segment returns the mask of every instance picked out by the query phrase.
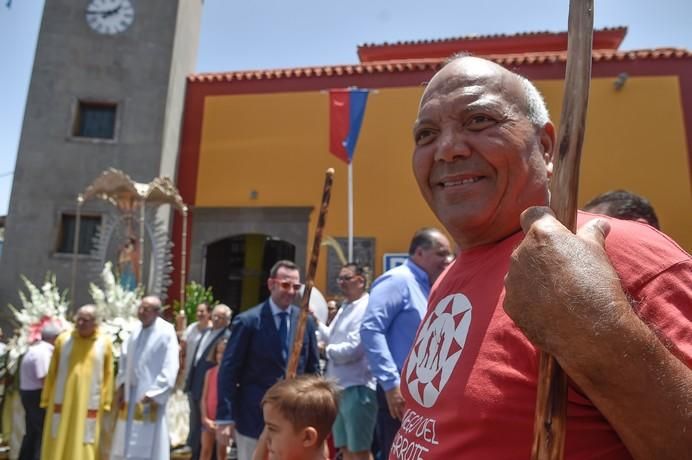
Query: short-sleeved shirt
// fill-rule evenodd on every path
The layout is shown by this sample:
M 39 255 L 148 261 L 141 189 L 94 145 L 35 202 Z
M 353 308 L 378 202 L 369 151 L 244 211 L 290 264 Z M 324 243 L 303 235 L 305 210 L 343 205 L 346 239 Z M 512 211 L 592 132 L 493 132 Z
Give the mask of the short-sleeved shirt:
M 20 389 L 26 391 L 42 389 L 45 376 L 47 375 L 54 346 L 42 340 L 31 345 L 22 360 L 20 370 Z
M 432 289 L 428 312 L 420 327 L 413 347 L 402 372 L 402 392 L 407 402 L 402 424 L 390 451 L 389 459 L 459 459 L 488 460 L 530 457 L 537 386 L 539 353 L 504 311 L 504 277 L 508 269 L 511 253 L 522 240 L 524 234 L 518 233 L 496 244 L 472 249 L 460 255 Z M 606 250 L 637 313 L 663 340 L 672 352 L 688 365 L 692 365 L 692 342 L 689 338 L 692 314 L 692 258 L 669 238 L 647 225 L 611 219 L 611 231 L 605 241 Z M 605 418 L 587 397 L 570 386 L 568 395 L 565 460 L 589 459 L 618 460 L 631 458 L 621 440 Z M 594 216 L 581 214 L 580 225 Z

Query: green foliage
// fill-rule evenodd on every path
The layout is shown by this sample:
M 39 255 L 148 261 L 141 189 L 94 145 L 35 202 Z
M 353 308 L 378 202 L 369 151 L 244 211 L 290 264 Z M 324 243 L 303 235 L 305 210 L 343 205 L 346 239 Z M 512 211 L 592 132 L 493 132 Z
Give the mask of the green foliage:
M 201 303 L 205 303 L 209 305 L 210 309 L 218 303 L 214 298 L 211 287 L 207 288 L 200 284 L 193 281 L 186 285 L 185 290 L 185 301 L 183 307 L 184 312 L 187 320 L 187 324 L 190 324 L 196 320 L 196 307 Z M 179 300 L 174 301 L 174 311 L 180 311 L 181 309 Z

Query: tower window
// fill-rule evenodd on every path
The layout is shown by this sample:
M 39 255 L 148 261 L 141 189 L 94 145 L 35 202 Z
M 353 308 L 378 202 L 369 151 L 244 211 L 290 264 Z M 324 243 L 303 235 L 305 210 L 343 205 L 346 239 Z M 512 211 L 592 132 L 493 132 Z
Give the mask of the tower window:
M 73 132 L 73 136 L 100 139 L 114 139 L 115 135 L 115 128 L 117 104 L 111 103 L 79 101 Z
M 82 215 L 80 218 L 80 230 L 78 244 L 78 254 L 90 254 L 96 247 L 95 238 L 99 230 L 101 223 L 101 217 L 98 215 Z M 73 249 L 76 225 L 76 214 L 63 213 L 61 216 L 60 229 L 58 237 L 56 252 L 61 253 L 73 253 Z

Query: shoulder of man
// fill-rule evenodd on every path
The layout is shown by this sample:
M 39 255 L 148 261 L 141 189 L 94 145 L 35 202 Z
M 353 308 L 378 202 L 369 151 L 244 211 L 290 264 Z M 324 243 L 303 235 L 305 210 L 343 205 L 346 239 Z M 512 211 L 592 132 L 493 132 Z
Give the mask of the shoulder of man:
M 172 334 L 176 336 L 177 341 L 177 336 L 174 325 L 163 318 L 157 317 L 154 326 L 159 330 L 167 334 L 168 335 Z
M 101 328 L 98 333 L 99 335 L 99 340 L 103 341 L 103 343 L 110 344 L 108 345 L 112 344 L 112 339 L 111 335 Z
M 62 332 L 58 335 L 54 343 L 54 348 L 57 347 L 61 347 L 72 335 L 74 331 L 73 329 L 69 329 Z
M 605 248 L 611 262 L 619 274 L 627 273 L 627 277 L 622 279 L 625 289 L 629 291 L 635 291 L 659 274 L 664 272 L 672 266 L 685 261 L 690 261 L 691 257 L 674 241 L 670 237 L 648 225 L 640 222 L 617 219 L 605 216 L 597 216 L 587 213 L 580 213 L 578 224 L 580 226 L 595 218 L 606 220 L 610 225 L 611 229 L 605 241 Z
M 317 329 L 317 327 L 314 318 L 310 315 L 308 313 L 307 317 L 307 321 L 306 322 L 307 326 L 313 329 Z M 296 305 L 291 305 L 291 314 L 295 313 L 299 319 L 301 312 L 301 307 L 300 307 Z
M 267 300 L 248 309 L 243 312 L 236 315 L 235 316 L 232 321 L 232 325 L 240 323 L 246 325 L 252 322 L 257 320 L 260 316 L 262 308 L 267 304 Z
M 412 272 L 406 264 L 402 264 L 391 269 L 384 273 L 373 282 L 371 289 L 371 293 L 378 285 L 392 285 L 405 287 L 409 281 L 415 279 Z
M 199 322 L 195 321 L 187 326 L 185 329 L 183 336 L 184 338 L 189 336 L 194 330 L 197 327 L 198 323 Z

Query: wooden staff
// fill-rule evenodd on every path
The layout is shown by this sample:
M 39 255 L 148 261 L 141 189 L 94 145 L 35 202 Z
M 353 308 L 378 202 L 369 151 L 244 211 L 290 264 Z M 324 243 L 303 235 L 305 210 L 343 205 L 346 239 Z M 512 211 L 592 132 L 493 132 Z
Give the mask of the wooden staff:
M 593 15 L 593 0 L 571 0 L 569 9 L 568 46 L 563 102 L 557 141 L 558 149 L 557 155 L 554 159 L 554 171 L 550 186 L 550 206 L 559 221 L 573 232 L 576 232 L 577 204 L 580 160 L 584 134 L 589 91 L 592 57 Z M 554 357 L 541 351 L 538 384 L 538 391 L 534 427 L 534 438 L 531 460 L 558 460 L 563 459 L 566 422 L 567 396 L 567 378 Z
M 286 371 L 286 378 L 289 379 L 295 378 L 301 351 L 305 329 L 309 311 L 309 301 L 318 262 L 322 236 L 325 225 L 330 198 L 334 172 L 334 168 L 329 168 L 326 172 L 321 204 L 320 211 L 315 232 L 313 246 L 306 277 L 305 288 L 302 298 L 300 314 L 296 330 Z

